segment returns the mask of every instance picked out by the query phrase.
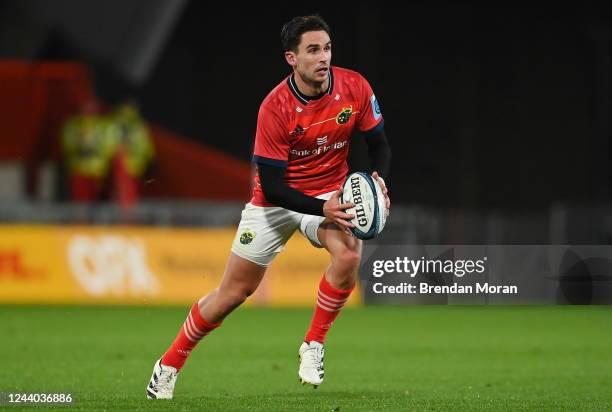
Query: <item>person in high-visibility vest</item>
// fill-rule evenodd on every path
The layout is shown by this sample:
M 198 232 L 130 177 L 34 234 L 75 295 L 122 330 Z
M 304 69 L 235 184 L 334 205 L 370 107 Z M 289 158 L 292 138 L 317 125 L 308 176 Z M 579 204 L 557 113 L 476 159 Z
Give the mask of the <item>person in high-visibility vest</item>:
M 111 162 L 116 152 L 118 143 L 117 135 L 114 131 L 112 122 L 98 114 L 97 104 L 90 102 L 83 107 L 82 112 L 68 119 L 63 127 L 61 136 L 62 150 L 69 175 L 70 183 L 71 201 L 83 203 L 89 203 L 102 200 L 103 191 L 111 168 Z
M 109 119 L 113 125 L 113 132 L 116 133 L 118 144 L 113 163 L 115 194 L 117 201 L 124 206 L 131 206 L 138 200 L 143 178 L 147 172 L 155 153 L 154 146 L 150 136 L 148 127 L 134 104 L 123 103 L 110 114 Z

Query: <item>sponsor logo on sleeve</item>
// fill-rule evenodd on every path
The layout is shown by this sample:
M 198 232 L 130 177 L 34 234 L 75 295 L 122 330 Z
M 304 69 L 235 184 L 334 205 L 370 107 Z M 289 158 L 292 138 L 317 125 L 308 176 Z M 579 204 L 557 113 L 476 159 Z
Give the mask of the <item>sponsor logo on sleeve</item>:
M 372 108 L 372 112 L 375 120 L 378 120 L 382 116 L 380 108 L 376 98 L 373 94 L 370 99 L 371 106 Z

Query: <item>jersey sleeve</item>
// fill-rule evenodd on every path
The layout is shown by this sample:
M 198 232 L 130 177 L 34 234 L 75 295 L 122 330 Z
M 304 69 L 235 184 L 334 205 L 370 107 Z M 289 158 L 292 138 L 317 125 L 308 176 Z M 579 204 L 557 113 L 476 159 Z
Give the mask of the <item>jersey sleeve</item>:
M 360 88 L 361 94 L 359 99 L 360 103 L 360 111 L 358 119 L 358 127 L 360 131 L 365 132 L 373 131 L 373 130 L 383 126 L 383 117 L 378 102 L 370 85 L 364 77 L 360 76 L 361 86 Z
M 256 132 L 253 159 L 254 163 L 260 163 L 275 166 L 285 167 L 287 164 L 290 146 L 288 133 L 284 123 L 280 115 L 265 104 L 262 104 L 259 111 Z

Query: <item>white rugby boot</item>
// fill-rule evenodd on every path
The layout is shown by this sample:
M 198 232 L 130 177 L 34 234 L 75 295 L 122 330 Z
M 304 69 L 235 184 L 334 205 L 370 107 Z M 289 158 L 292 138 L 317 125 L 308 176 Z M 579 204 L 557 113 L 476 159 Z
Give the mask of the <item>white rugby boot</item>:
M 177 369 L 173 367 L 161 364 L 161 359 L 159 359 L 154 366 L 152 375 L 149 383 L 146 389 L 147 399 L 172 399 L 175 385 L 178 373 Z
M 308 343 L 305 342 L 300 346 L 299 351 L 300 364 L 298 373 L 302 384 L 309 384 L 313 385 L 315 389 L 323 382 L 324 374 L 324 367 L 323 363 L 324 357 L 324 345 L 316 341 L 312 341 Z

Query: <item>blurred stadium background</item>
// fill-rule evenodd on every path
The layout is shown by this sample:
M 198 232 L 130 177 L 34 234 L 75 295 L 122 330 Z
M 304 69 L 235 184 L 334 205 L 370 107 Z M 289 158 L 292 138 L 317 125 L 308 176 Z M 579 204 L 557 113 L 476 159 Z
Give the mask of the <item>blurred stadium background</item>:
M 327 3 L 324 8 L 280 2 L 242 4 L 180 0 L 25 0 L 5 0 L 0 3 L 0 325 L 5 327 L 0 347 L 11 354 L 17 344 L 41 362 L 57 360 L 66 348 L 86 362 L 83 345 L 105 352 L 104 362 L 133 376 L 127 379 L 143 395 L 150 364 L 171 340 L 187 306 L 218 282 L 251 184 L 250 158 L 259 102 L 290 71 L 281 55 L 279 27 L 292 16 L 319 12 L 333 28 L 334 64 L 358 70 L 370 80 L 381 105 L 394 157 L 389 180 L 393 209 L 386 230 L 374 244 L 605 245 L 612 241 L 611 177 L 612 43 L 612 7 L 582 6 L 479 6 L 446 2 L 389 5 L 368 1 Z M 473 389 L 428 397 L 434 381 L 413 390 L 357 382 L 346 392 L 335 385 L 331 398 L 319 398 L 312 410 L 349 404 L 349 409 L 445 407 L 460 399 L 465 409 L 535 407 L 610 407 L 610 358 L 603 350 L 610 342 L 608 310 L 551 309 L 472 309 L 378 308 L 363 309 L 363 294 L 356 293 L 347 316 L 346 336 L 359 340 L 360 319 L 372 321 L 371 309 L 394 321 L 373 345 L 398 339 L 384 364 L 403 368 L 392 373 L 397 384 L 412 367 L 399 361 L 402 343 L 429 359 L 424 345 L 444 338 L 432 325 L 450 328 L 454 337 L 467 338 L 451 325 L 483 322 L 483 329 L 465 328 L 466 335 L 493 334 L 489 341 L 457 349 L 482 368 L 480 376 L 468 375 L 484 388 L 503 384 L 503 370 L 513 383 L 530 379 L 513 371 L 512 342 L 529 356 L 545 352 L 544 365 L 553 365 L 580 351 L 567 371 L 555 368 L 540 377 L 561 379 L 531 392 L 492 392 L 491 403 L 473 405 Z M 244 327 L 265 315 L 280 321 L 298 319 L 297 338 L 308 319 L 316 284 L 328 258 L 296 235 L 248 304 L 252 307 L 236 319 Z M 592 276 L 587 266 L 568 282 L 555 278 L 556 303 L 612 303 L 611 263 Z M 78 374 L 64 386 L 35 378 L 35 366 L 6 361 L 17 380 L 0 379 L 0 390 L 74 389 L 93 407 L 101 407 L 94 386 L 78 387 Z M 210 406 L 241 409 L 259 400 L 261 409 L 300 409 L 305 395 L 296 395 L 281 408 L 272 397 L 259 399 L 247 383 L 236 385 L 245 403 L 225 403 L 223 395 Z M 440 355 L 431 365 L 413 355 L 407 362 L 424 374 L 455 362 L 453 349 L 438 347 Z M 142 356 L 121 370 L 128 356 L 104 351 L 99 344 L 126 341 L 129 350 Z M 26 325 L 37 325 L 58 339 L 48 347 L 29 342 Z M 357 136 L 351 143 L 351 169 L 367 168 L 366 148 Z M 565 326 L 584 328 L 584 340 L 575 335 L 564 350 L 549 352 L 565 335 Z M 246 350 L 231 338 L 239 332 L 231 328 L 210 345 L 219 352 L 225 335 L 234 351 Z M 389 404 L 354 400 L 351 394 L 363 391 L 374 400 L 392 394 L 399 397 Z M 440 378 L 443 383 L 465 378 L 465 369 L 456 367 Z M 73 166 L 92 149 L 100 163 L 90 167 Z M 504 349 L 478 361 L 472 350 L 485 350 L 502 342 Z M 123 317 L 145 331 L 141 336 L 111 321 Z M 104 335 L 86 325 L 95 319 L 117 332 Z M 494 328 L 493 314 L 514 325 L 508 333 Z M 112 372 L 100 377 L 100 393 L 112 387 Z M 410 325 L 431 334 L 419 343 L 417 334 L 404 334 Z M 483 370 L 491 358 L 499 367 L 492 378 Z M 118 117 L 126 106 L 132 113 L 127 127 Z M 88 331 L 84 343 L 71 338 L 70 333 Z M 574 378 L 578 373 L 588 390 L 578 391 Z M 523 338 L 526 331 L 539 341 L 535 347 Z M 523 329 L 515 324 L 532 316 L 536 318 Z M 565 398 L 544 395 L 569 389 Z M 97 145 L 112 140 L 112 150 Z M 141 397 L 130 392 L 118 400 Z M 355 343 L 345 337 L 338 345 Z
M 111 2 L 58 0 L 54 1 L 4 1 L 1 5 L 0 119 L 2 124 L 0 152 L 0 220 L 5 223 L 59 227 L 67 240 L 82 232 L 66 224 L 92 225 L 94 229 L 84 229 L 88 239 L 110 231 L 129 243 L 128 233 L 113 225 L 144 225 L 138 234 L 148 239 L 149 228 L 198 227 L 199 236 L 225 236 L 214 253 L 192 240 L 174 242 L 181 255 L 166 248 L 163 256 L 148 253 L 148 258 L 158 260 L 161 271 L 184 279 L 205 272 L 218 274 L 224 262 L 232 230 L 249 195 L 252 143 L 259 102 L 289 72 L 279 49 L 279 26 L 293 15 L 308 13 L 309 9 L 275 3 L 264 8 L 249 4 L 242 14 L 225 5 L 182 0 Z M 611 75 L 609 10 L 590 7 L 472 7 L 448 4 L 406 6 L 402 11 L 359 1 L 355 7 L 331 6 L 322 11 L 334 29 L 334 64 L 357 69 L 369 78 L 382 104 L 395 157 L 390 178 L 394 207 L 388 227 L 377 242 L 399 244 L 601 244 L 612 240 L 610 144 Z M 124 103 L 134 103 L 148 129 L 155 151 L 135 175 L 139 187 L 126 189 L 121 168 L 103 153 L 100 162 L 112 165 L 89 172 L 104 182 L 99 193 L 75 195 L 69 163 L 76 151 L 68 149 L 66 123 L 77 115 L 108 116 Z M 21 247 L 7 244 L 0 249 L 1 278 L 27 277 L 29 272 L 67 271 L 58 264 L 32 260 L 33 251 L 45 248 L 58 232 L 40 229 L 51 237 L 23 228 L 9 227 L 3 237 L 18 236 Z M 356 170 L 367 167 L 364 145 L 357 137 L 351 147 L 351 167 Z M 65 255 L 66 240 L 53 255 Z

